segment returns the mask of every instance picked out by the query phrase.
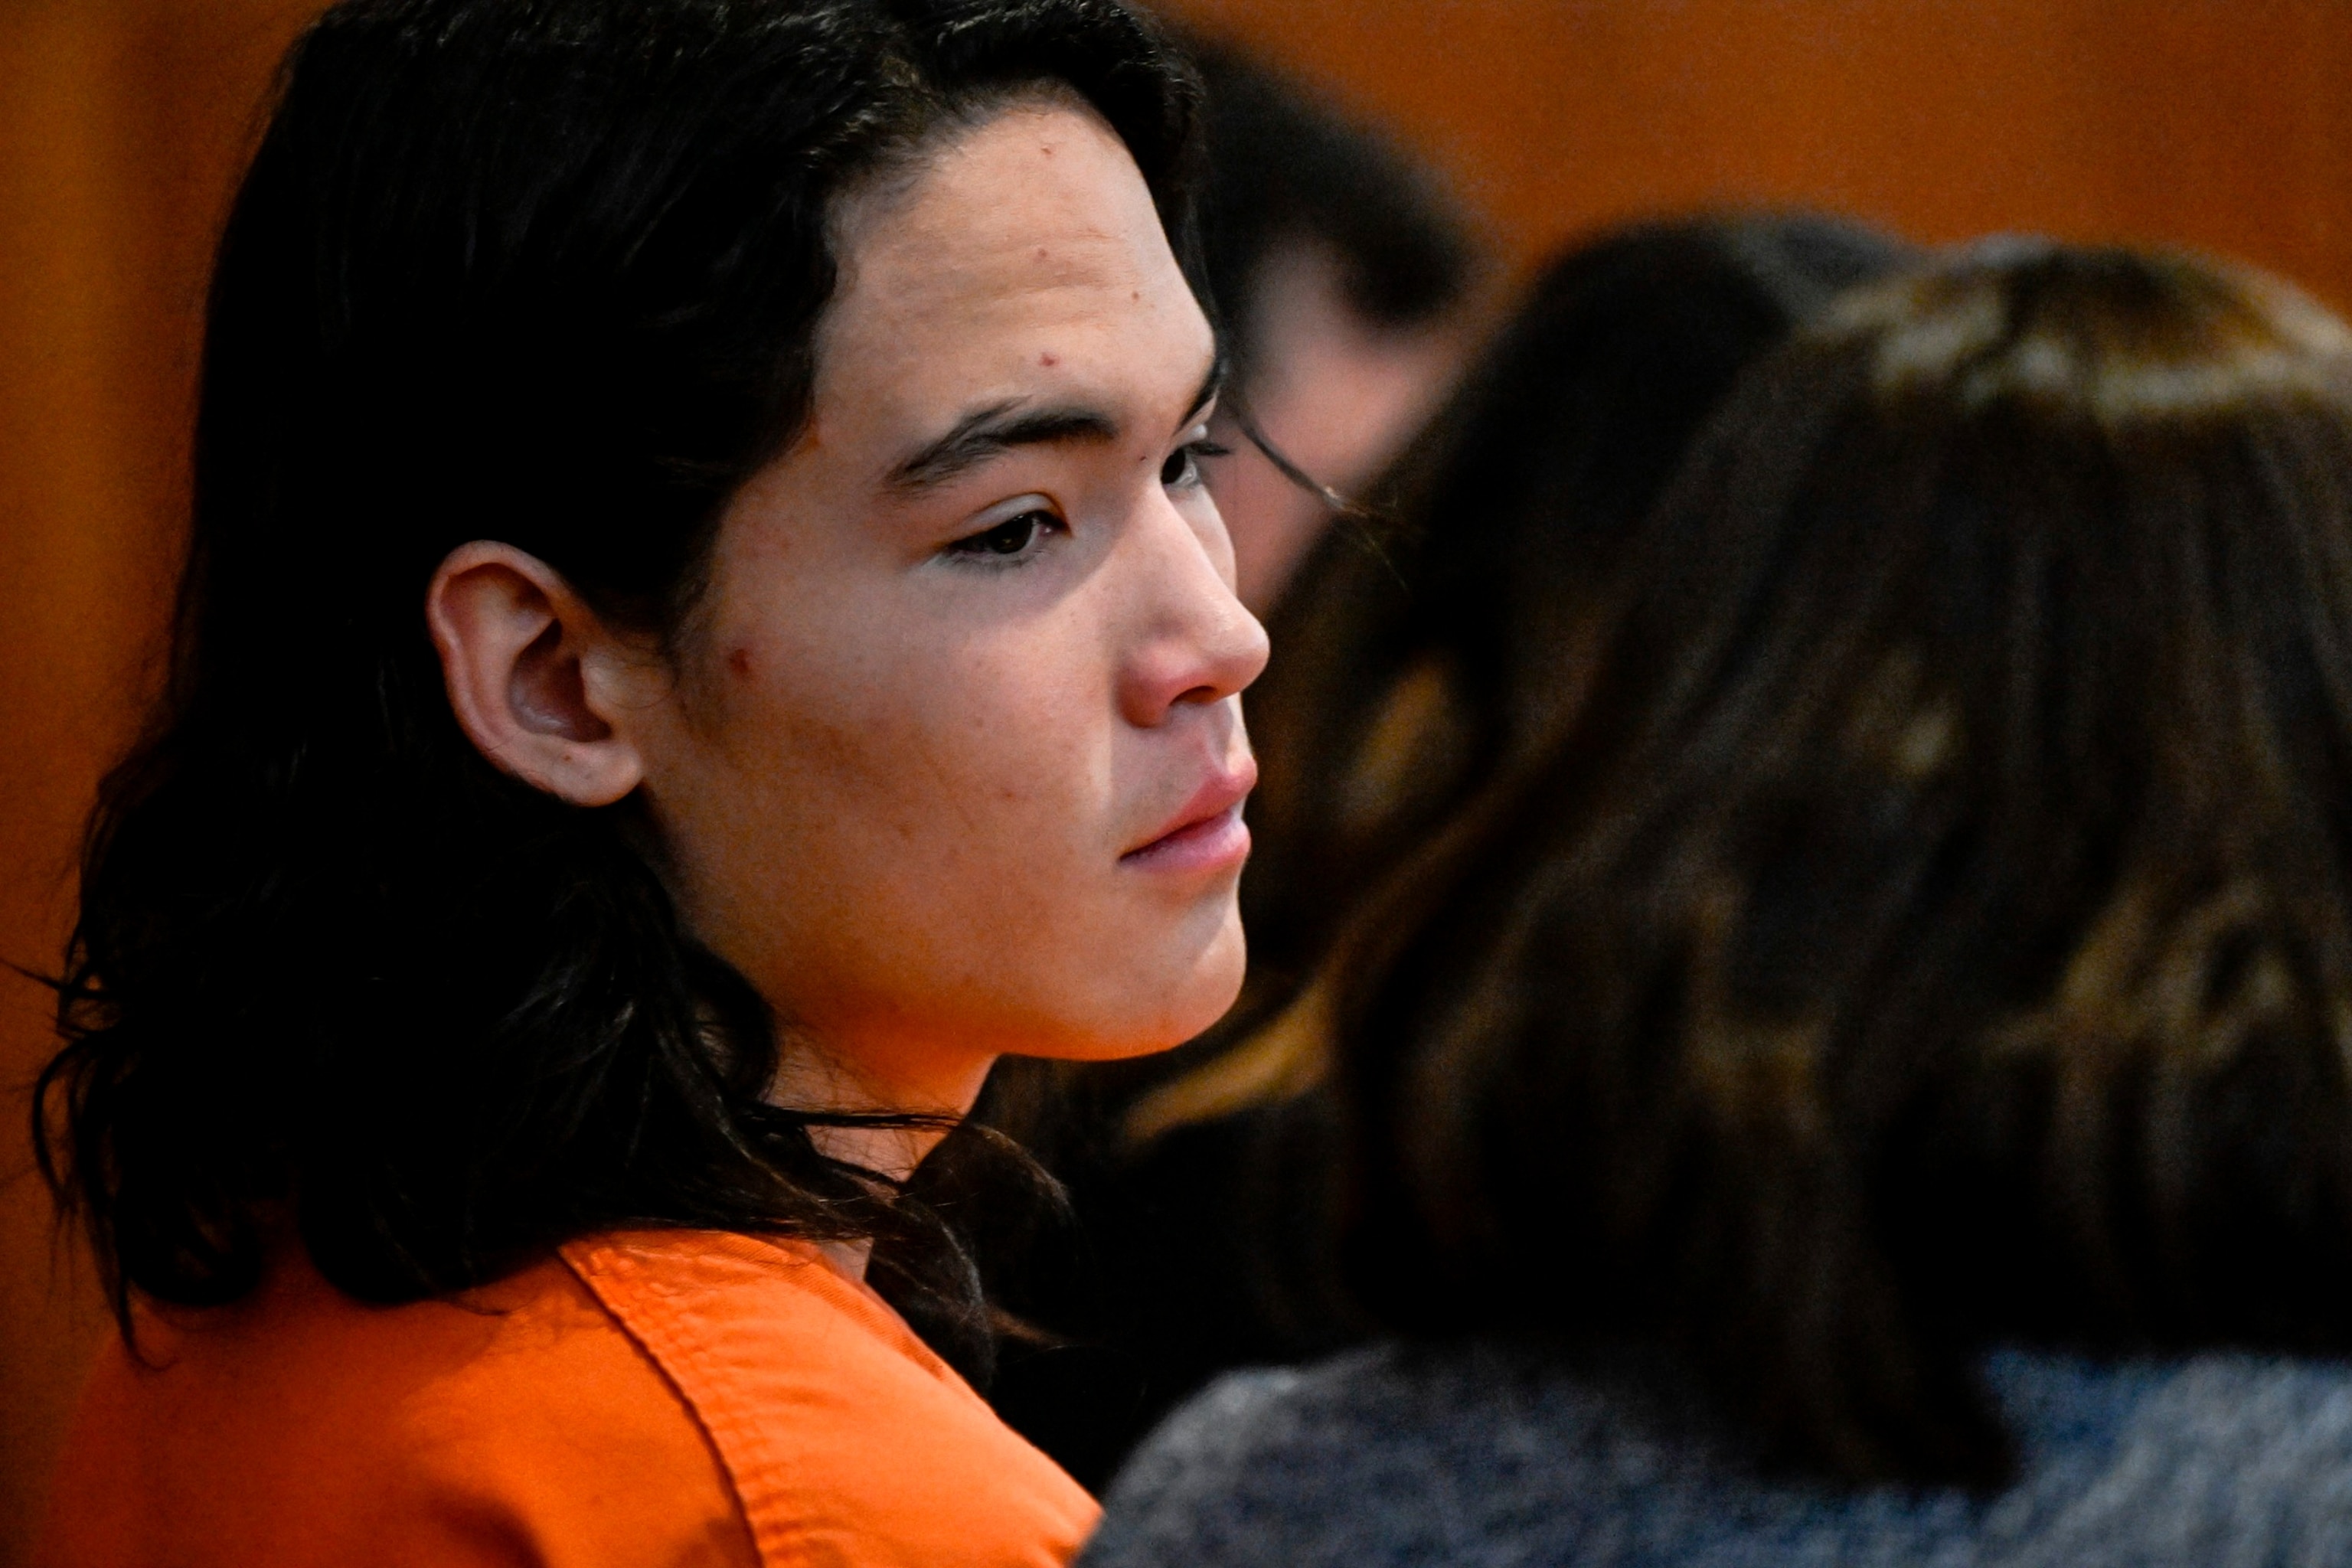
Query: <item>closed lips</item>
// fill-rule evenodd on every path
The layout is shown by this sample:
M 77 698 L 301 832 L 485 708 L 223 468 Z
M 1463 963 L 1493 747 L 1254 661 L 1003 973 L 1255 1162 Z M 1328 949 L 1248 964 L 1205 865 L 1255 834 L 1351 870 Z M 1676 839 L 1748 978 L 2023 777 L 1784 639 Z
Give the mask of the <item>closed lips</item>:
M 1218 859 L 1234 849 L 1246 853 L 1248 830 L 1240 821 L 1241 805 L 1256 782 L 1257 770 L 1254 760 L 1245 758 L 1236 770 L 1213 775 L 1201 785 L 1165 826 L 1151 838 L 1120 857 L 1123 862 L 1150 861 L 1171 857 L 1187 849 L 1214 851 Z

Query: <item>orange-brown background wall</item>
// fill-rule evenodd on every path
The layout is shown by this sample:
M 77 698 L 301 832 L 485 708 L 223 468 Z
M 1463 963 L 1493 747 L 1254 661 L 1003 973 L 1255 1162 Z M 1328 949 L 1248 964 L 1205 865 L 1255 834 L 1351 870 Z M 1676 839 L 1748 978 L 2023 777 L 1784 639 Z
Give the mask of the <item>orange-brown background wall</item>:
M 1177 11 L 1256 44 L 1361 110 L 1386 118 L 1448 173 L 1509 258 L 1523 264 L 1572 236 L 1633 215 L 1713 203 L 1828 205 L 1936 241 L 2000 228 L 2174 242 L 2246 256 L 2352 305 L 2352 0 L 1183 0 Z M 74 837 L 98 773 L 126 737 L 149 685 L 173 566 L 205 251 L 274 58 L 312 6 L 309 0 L 0 0 L 0 960 L 51 966 L 69 912 Z M 56 1251 L 47 1203 L 26 1172 L 22 1089 L 50 1045 L 40 988 L 0 971 L 0 1568 L 19 1560 L 47 1461 L 98 1322 L 96 1297 L 71 1254 Z

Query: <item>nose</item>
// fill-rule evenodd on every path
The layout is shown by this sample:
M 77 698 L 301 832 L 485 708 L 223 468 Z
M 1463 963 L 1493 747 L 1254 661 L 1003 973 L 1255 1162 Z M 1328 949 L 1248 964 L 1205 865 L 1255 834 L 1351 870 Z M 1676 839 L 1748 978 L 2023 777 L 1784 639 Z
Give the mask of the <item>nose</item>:
M 1132 535 L 1135 602 L 1139 612 L 1131 625 L 1128 656 L 1121 661 L 1118 699 L 1122 715 L 1137 727 L 1154 728 L 1187 708 L 1213 705 L 1244 689 L 1265 668 L 1270 647 L 1264 627 L 1236 597 L 1231 580 L 1231 556 L 1219 521 L 1196 522 L 1164 495 L 1156 497 Z

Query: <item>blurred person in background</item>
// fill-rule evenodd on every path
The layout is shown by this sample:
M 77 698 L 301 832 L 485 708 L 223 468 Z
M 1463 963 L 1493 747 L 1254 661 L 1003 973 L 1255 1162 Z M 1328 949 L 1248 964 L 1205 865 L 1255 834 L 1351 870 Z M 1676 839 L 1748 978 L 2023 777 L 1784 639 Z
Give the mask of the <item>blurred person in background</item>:
M 1381 488 L 1386 522 L 1344 521 L 1310 554 L 1276 617 L 1276 656 L 1250 699 L 1263 780 L 1252 816 L 1258 846 L 1243 889 L 1252 930 L 1252 977 L 1238 1024 L 1166 1058 L 1179 1074 L 1088 1071 L 1059 1136 L 1095 1272 L 1041 1294 L 1035 1278 L 1006 1281 L 1006 1304 L 1072 1342 L 1046 1351 L 1014 1345 L 993 1396 L 1002 1411 L 1083 1479 L 1100 1483 L 1157 1416 L 1222 1369 L 1326 1353 L 1364 1331 L 1337 1280 L 1328 1244 L 1334 1142 L 1315 994 L 1275 1017 L 1377 873 L 1454 815 L 1475 770 L 1538 745 L 1563 694 L 1560 673 L 1585 620 L 1619 575 L 1623 545 L 1696 429 L 1739 371 L 1853 282 L 1884 274 L 1907 253 L 1883 237 L 1824 218 L 1759 216 L 1701 220 L 1629 231 L 1582 247 L 1545 268 L 1410 460 Z
M 2352 1562 L 2352 333 L 2269 278 L 2182 258 L 2004 241 L 1857 291 L 1741 380 L 1627 552 L 1613 584 L 1556 647 L 1551 708 L 1526 748 L 1496 751 L 1461 807 L 1354 917 L 1322 981 L 1350 1155 L 1343 1267 L 1390 1338 L 1308 1369 L 1234 1375 L 1178 1413 L 1121 1475 L 1091 1564 L 1877 1563 L 2198 1565 Z
M 1484 258 L 1468 220 L 1429 171 L 1374 128 L 1357 121 L 1230 45 L 1201 38 L 1188 44 L 1205 87 L 1206 174 L 1200 217 L 1203 274 L 1221 317 L 1232 372 L 1218 437 L 1229 454 L 1209 466 L 1209 482 L 1234 543 L 1237 593 L 1255 614 L 1267 615 L 1336 512 L 1321 489 L 1349 497 L 1382 471 L 1441 400 L 1470 347 Z M 1299 483 L 1236 425 L 1237 412 L 1311 484 Z
M 1174 1047 L 1226 1010 L 1244 966 L 1236 901 L 1252 766 L 1237 700 L 1266 654 L 1201 472 L 1222 358 L 1184 270 L 1198 84 L 1153 28 L 1109 0 L 347 0 L 299 40 L 222 238 L 206 320 L 188 563 L 165 701 L 96 807 L 36 1132 L 57 1196 L 86 1224 L 120 1321 L 69 1437 L 38 1563 L 66 1565 L 826 1563 L 1052 1568 L 1077 1549 L 1094 1501 L 995 1417 L 948 1358 L 984 1373 L 987 1321 L 958 1228 L 908 1189 L 1003 1052 L 1105 1058 Z

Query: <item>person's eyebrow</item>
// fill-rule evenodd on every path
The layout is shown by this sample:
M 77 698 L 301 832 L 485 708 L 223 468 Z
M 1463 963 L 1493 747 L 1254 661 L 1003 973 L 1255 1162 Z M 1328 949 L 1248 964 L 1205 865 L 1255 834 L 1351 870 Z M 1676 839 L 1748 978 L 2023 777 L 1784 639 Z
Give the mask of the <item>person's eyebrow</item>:
M 972 410 L 944 433 L 893 465 L 886 482 L 890 489 L 916 491 L 940 486 L 1003 452 L 1021 447 L 1068 443 L 1108 444 L 1118 438 L 1118 422 L 1101 410 L 1077 405 L 1032 407 L 1017 400 Z
M 1227 358 L 1222 349 L 1213 357 L 1193 398 L 1179 426 L 1180 430 L 1193 424 L 1223 391 L 1227 373 Z
M 1005 451 L 1023 447 L 1066 443 L 1109 444 L 1119 438 L 1118 421 L 1101 410 L 1079 405 L 1032 406 L 1018 399 L 973 409 L 945 432 L 893 465 L 887 479 L 887 489 L 902 491 L 919 491 L 943 485 Z M 1223 355 L 1212 364 L 1181 424 L 1190 425 L 1217 395 L 1224 375 Z

